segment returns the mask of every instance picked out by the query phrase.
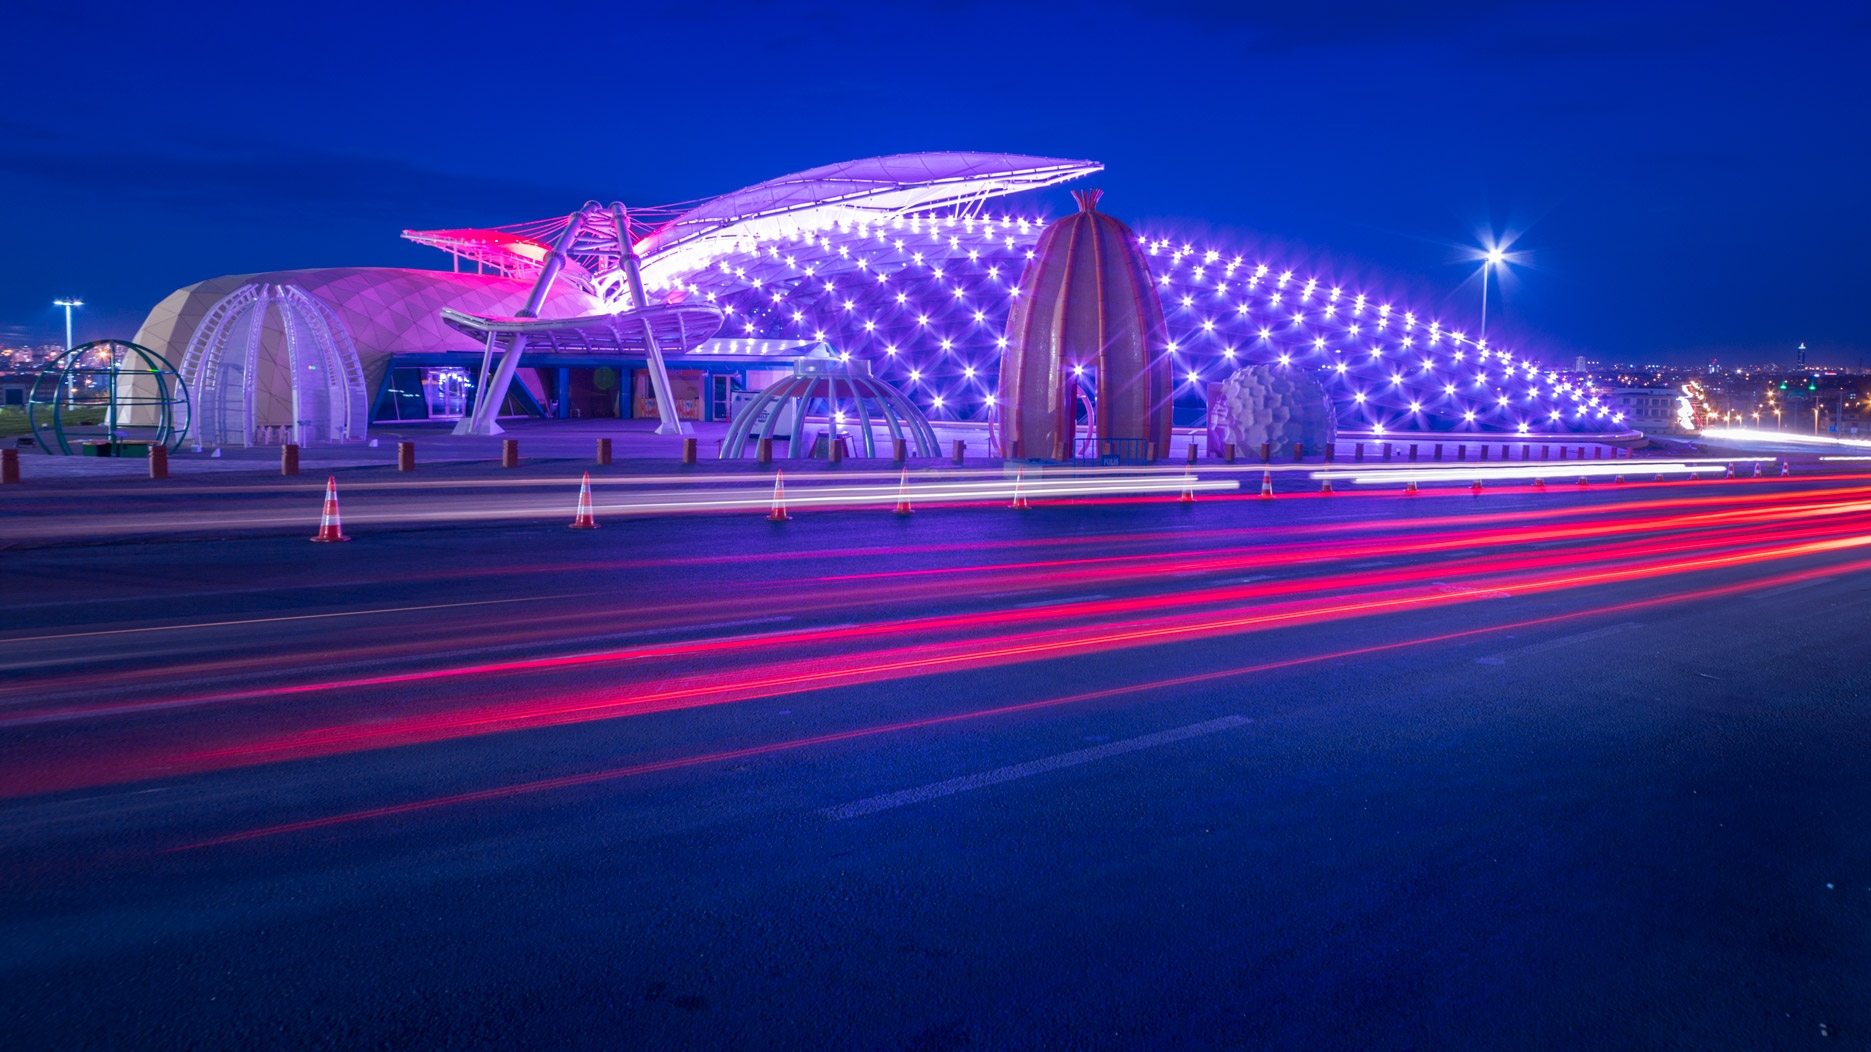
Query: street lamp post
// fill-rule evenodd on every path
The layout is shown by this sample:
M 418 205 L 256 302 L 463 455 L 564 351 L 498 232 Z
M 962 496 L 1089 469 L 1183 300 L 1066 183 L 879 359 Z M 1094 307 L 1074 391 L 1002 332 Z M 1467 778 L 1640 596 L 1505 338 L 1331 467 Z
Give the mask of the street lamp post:
M 1501 265 L 1504 261 L 1504 253 L 1500 247 L 1496 246 L 1487 250 L 1483 258 L 1482 279 L 1482 301 L 1479 334 L 1479 339 L 1485 339 L 1488 301 L 1488 282 L 1490 269 Z
M 65 346 L 67 351 L 71 350 L 74 344 L 73 337 L 72 308 L 83 306 L 82 300 L 72 299 L 54 300 L 55 305 L 64 308 L 66 337 Z

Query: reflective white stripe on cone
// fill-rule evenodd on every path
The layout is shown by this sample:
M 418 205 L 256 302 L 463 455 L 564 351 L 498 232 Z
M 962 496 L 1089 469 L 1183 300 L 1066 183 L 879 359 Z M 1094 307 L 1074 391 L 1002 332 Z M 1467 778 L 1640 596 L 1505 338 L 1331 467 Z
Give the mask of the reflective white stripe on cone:
M 595 521 L 590 489 L 589 472 L 583 474 L 574 521 L 570 525 L 571 529 L 595 529 L 599 527 Z
M 342 533 L 337 493 L 334 476 L 328 478 L 328 485 L 324 501 L 320 528 L 317 534 L 311 540 L 315 542 L 343 542 L 351 540 Z
M 1015 509 L 1028 509 L 1030 505 L 1023 492 L 1023 467 L 1017 469 L 1013 500 L 1011 507 Z
M 774 489 L 768 521 L 775 522 L 791 521 L 786 508 L 783 486 L 783 471 L 776 470 Z
M 900 516 L 906 516 L 914 513 L 910 502 L 908 490 L 907 469 L 904 468 L 900 480 L 899 496 L 893 513 Z

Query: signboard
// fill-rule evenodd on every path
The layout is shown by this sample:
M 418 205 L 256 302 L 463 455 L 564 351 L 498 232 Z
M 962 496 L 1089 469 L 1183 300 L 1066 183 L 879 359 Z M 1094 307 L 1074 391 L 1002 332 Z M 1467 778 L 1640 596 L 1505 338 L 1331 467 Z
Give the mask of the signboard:
M 701 370 L 670 370 L 669 375 L 671 391 L 675 401 L 677 419 L 699 421 L 703 419 L 703 395 L 707 374 Z M 657 419 L 659 415 L 650 374 L 647 369 L 634 370 L 633 383 L 633 416 L 640 419 Z

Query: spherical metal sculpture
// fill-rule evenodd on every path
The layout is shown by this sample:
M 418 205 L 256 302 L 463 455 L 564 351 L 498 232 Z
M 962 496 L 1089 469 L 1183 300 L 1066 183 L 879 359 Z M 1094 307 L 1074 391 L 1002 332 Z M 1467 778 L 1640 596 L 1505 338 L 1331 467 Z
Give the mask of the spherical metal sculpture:
M 1000 390 L 1004 403 L 1001 431 L 1003 457 L 1061 460 L 1072 459 L 1076 425 L 1076 384 L 1083 375 L 1094 381 L 1092 429 L 1101 459 L 1144 460 L 1151 445 L 1159 456 L 1168 450 L 1173 389 L 1161 307 L 1149 266 L 1130 229 L 1117 219 L 1096 211 L 1100 190 L 1074 191 L 1081 211 L 1048 225 L 1023 272 L 1007 330 L 1012 343 L 1002 361 Z
M 1254 450 L 1265 444 L 1283 453 L 1297 443 L 1313 451 L 1323 450 L 1335 439 L 1337 416 L 1327 391 L 1313 372 L 1297 366 L 1261 364 L 1239 370 L 1222 382 L 1220 401 L 1210 410 L 1221 419 L 1210 421 L 1211 430 L 1220 431 L 1225 442 L 1241 450 Z
M 47 452 L 68 455 L 76 453 L 107 456 L 144 455 L 155 445 L 178 450 L 191 422 L 192 406 L 187 385 L 171 363 L 155 351 L 126 341 L 104 340 L 77 346 L 47 365 L 36 377 L 26 405 L 35 442 Z

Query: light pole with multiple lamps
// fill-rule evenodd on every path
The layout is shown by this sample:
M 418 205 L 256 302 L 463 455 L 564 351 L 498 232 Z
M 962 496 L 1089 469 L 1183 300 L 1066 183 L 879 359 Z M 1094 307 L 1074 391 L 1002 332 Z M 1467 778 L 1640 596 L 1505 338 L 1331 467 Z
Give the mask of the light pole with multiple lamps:
M 72 308 L 83 306 L 83 301 L 74 298 L 55 300 L 55 306 L 63 307 L 65 314 L 65 328 L 66 332 L 65 347 L 68 352 L 74 346 L 73 337 Z

